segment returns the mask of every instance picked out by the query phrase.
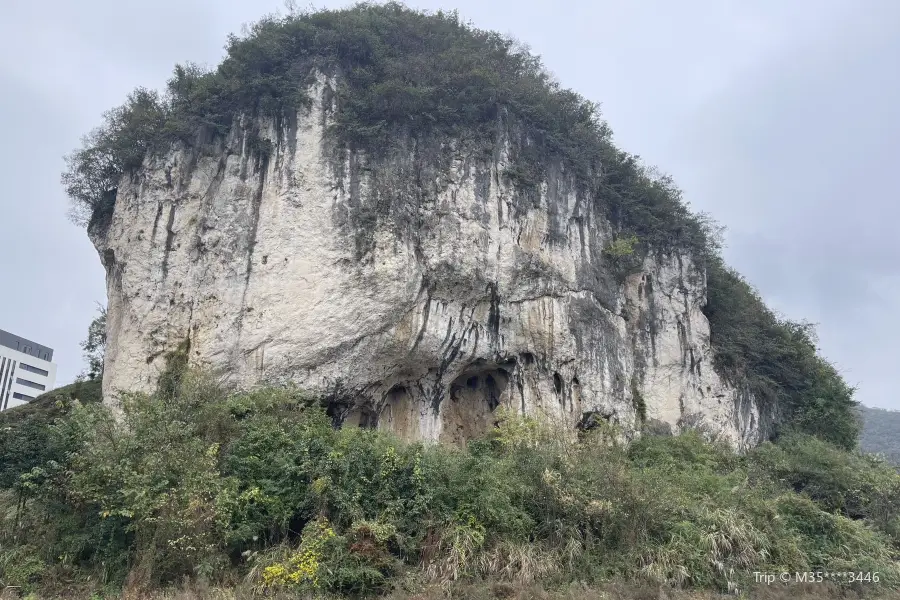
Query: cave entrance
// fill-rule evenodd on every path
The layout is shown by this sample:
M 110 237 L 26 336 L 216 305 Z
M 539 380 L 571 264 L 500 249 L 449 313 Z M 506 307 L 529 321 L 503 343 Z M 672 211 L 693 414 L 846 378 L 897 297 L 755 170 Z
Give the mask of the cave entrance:
M 408 389 L 402 385 L 397 385 L 390 389 L 385 398 L 383 407 L 380 413 L 378 423 L 379 429 L 389 432 L 403 439 L 410 440 L 417 439 L 418 427 L 418 410 Z
M 494 411 L 505 402 L 505 395 L 509 385 L 511 373 L 516 363 L 512 361 L 501 365 L 491 367 L 478 365 L 465 371 L 453 381 L 450 387 L 450 396 L 441 404 L 441 430 L 440 441 L 462 446 L 469 440 L 486 435 L 495 425 Z
M 612 415 L 599 412 L 600 411 L 589 411 L 583 413 L 580 421 L 576 424 L 576 428 L 580 434 L 588 432 L 598 428 L 607 423 L 610 423 Z
M 375 429 L 378 423 L 378 417 L 376 413 L 367 407 L 354 407 L 343 420 L 340 427 L 358 427 L 368 429 Z

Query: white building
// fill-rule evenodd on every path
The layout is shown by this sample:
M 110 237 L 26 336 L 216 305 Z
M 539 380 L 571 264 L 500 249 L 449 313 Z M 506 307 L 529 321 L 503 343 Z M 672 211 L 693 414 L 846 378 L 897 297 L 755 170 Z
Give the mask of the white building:
M 25 404 L 46 391 L 53 389 L 55 382 L 57 365 L 53 361 L 53 349 L 33 342 L 0 329 L 0 411 Z

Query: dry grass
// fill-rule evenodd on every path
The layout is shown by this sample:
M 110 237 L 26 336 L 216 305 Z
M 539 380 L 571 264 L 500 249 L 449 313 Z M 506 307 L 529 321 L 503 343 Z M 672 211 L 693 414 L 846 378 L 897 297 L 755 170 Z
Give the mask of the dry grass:
M 880 600 L 900 600 L 900 594 L 893 592 L 879 594 L 874 587 L 864 596 L 826 584 L 818 584 L 787 586 L 758 586 L 738 596 L 707 592 L 674 590 L 638 583 L 619 583 L 596 587 L 573 585 L 563 589 L 546 589 L 539 585 L 520 585 L 498 582 L 482 582 L 474 584 L 460 584 L 449 587 L 435 586 L 416 592 L 397 592 L 384 600 L 627 600 L 733 600 L 737 598 L 760 600 L 852 600 L 862 598 L 876 598 Z
M 647 584 L 633 583 L 618 583 L 595 587 L 576 584 L 560 589 L 547 589 L 539 584 L 527 584 L 496 581 L 439 583 L 430 585 L 409 585 L 410 589 L 395 591 L 382 600 L 733 600 L 737 599 L 768 600 L 858 600 L 863 599 L 900 600 L 900 593 L 889 591 L 879 592 L 877 587 L 871 587 L 861 593 L 828 584 L 783 585 L 759 585 L 737 596 L 708 592 L 673 590 Z M 176 588 L 150 593 L 126 592 L 114 600 L 250 600 L 261 598 L 268 600 L 326 600 L 287 592 L 262 595 L 245 586 L 224 589 L 190 583 Z M 91 600 L 91 593 L 70 590 L 57 596 L 20 596 L 15 589 L 0 590 L 0 600 Z M 111 596 L 103 596 L 104 600 L 113 600 Z
M 693 556 L 704 563 L 709 571 L 718 573 L 729 582 L 733 581 L 737 571 L 745 573 L 753 570 L 754 565 L 763 563 L 769 552 L 767 538 L 746 518 L 733 509 L 703 509 L 699 515 L 697 530 L 691 535 L 675 535 L 668 544 L 652 549 L 645 557 L 642 573 L 654 581 L 670 583 L 678 587 L 689 587 L 692 583 L 690 573 L 697 570 L 684 564 L 685 558 Z

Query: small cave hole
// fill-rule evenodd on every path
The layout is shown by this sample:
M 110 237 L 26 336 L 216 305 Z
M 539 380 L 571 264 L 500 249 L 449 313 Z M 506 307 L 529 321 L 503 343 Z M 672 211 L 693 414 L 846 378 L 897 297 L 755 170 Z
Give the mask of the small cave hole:
M 492 375 L 488 375 L 485 379 L 485 384 L 488 394 L 488 404 L 491 411 L 493 411 L 500 405 L 500 394 L 497 383 Z
M 522 352 L 522 358 L 524 362 L 526 365 L 530 365 L 534 363 L 535 361 L 535 357 L 532 353 L 528 352 L 524 352 L 523 354 Z
M 373 429 L 377 428 L 377 415 L 373 411 L 369 410 L 363 410 L 360 415 L 359 422 L 359 427 L 366 429 Z
M 463 444 L 467 441 L 483 435 L 492 429 L 496 420 L 494 412 L 502 402 L 510 379 L 509 374 L 497 365 L 477 364 L 469 365 L 479 369 L 475 372 L 469 371 L 460 375 L 450 385 L 450 401 L 440 406 L 440 415 L 442 423 L 441 441 L 457 444 Z
M 587 432 L 600 426 L 603 421 L 610 422 L 612 415 L 606 414 L 596 411 L 590 411 L 582 414 L 582 417 L 576 426 L 577 431 Z
M 563 386 L 562 378 L 558 372 L 554 372 L 553 377 L 554 388 L 557 394 L 559 394 L 562 392 Z
M 378 422 L 378 415 L 368 407 L 354 407 L 348 411 L 342 409 L 336 405 L 334 411 L 329 405 L 327 412 L 332 418 L 335 426 L 347 428 L 352 427 L 357 427 L 365 429 L 373 429 L 377 428 Z M 343 418 L 341 418 L 341 412 L 343 412 Z
M 575 386 L 580 386 L 580 382 L 577 376 L 574 376 L 572 380 L 572 385 Z

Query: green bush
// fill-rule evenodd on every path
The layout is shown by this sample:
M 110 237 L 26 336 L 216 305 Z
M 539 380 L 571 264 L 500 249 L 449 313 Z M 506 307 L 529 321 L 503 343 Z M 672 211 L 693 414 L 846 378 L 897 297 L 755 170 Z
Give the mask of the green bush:
M 791 434 L 782 438 L 778 444 L 765 444 L 750 454 L 751 465 L 765 476 L 770 476 L 812 499 L 821 508 L 831 513 L 838 513 L 855 520 L 865 519 L 893 537 L 895 546 L 900 549 L 896 526 L 900 508 L 900 475 L 895 468 L 873 456 L 846 452 L 838 447 L 809 435 Z
M 42 467 L 51 461 L 64 464 L 67 452 L 72 449 L 73 440 L 56 434 L 51 426 L 68 416 L 75 403 L 92 404 L 100 401 L 100 380 L 80 382 L 62 387 L 42 395 L 26 405 L 0 413 L 0 489 L 13 487 L 21 475 L 29 472 L 36 467 Z
M 213 570 L 221 559 L 219 545 L 229 523 L 224 507 L 234 492 L 234 483 L 219 471 L 220 429 L 215 419 L 222 418 L 221 395 L 211 395 L 207 384 L 191 381 L 176 398 L 164 395 L 152 398 L 136 395 L 123 398 L 123 422 L 117 422 L 103 409 L 77 415 L 84 442 L 72 458 L 72 470 L 68 482 L 73 500 L 100 513 L 101 519 L 121 519 L 126 533 L 134 536 L 131 575 L 134 584 L 154 584 L 192 573 L 194 569 Z

